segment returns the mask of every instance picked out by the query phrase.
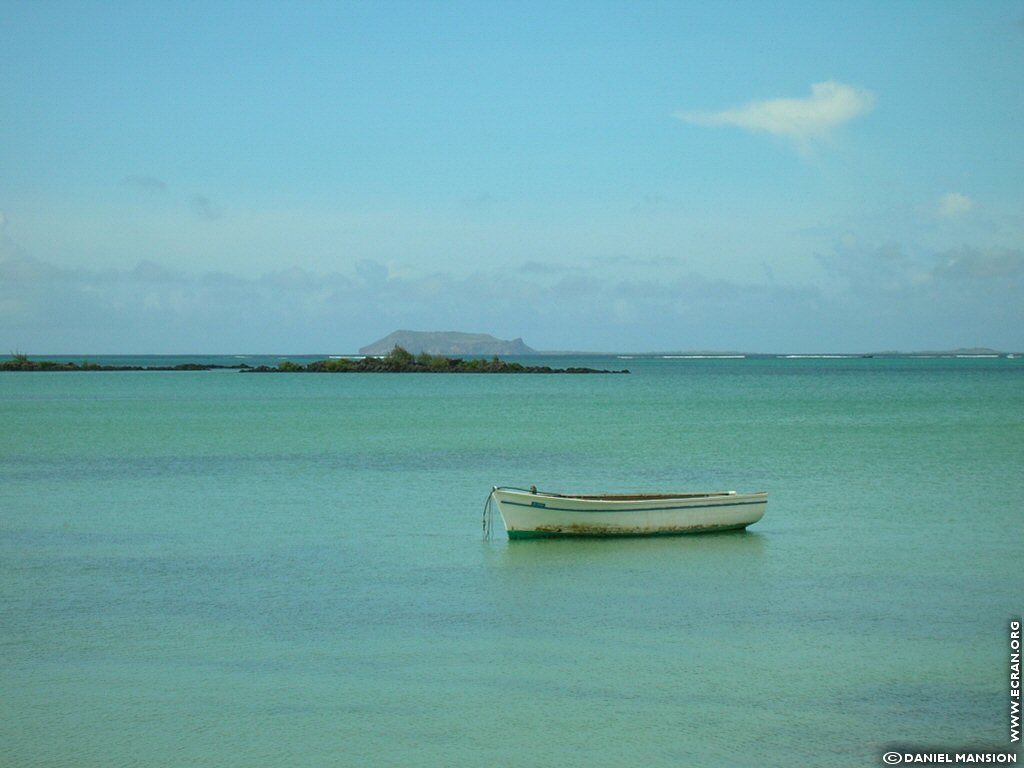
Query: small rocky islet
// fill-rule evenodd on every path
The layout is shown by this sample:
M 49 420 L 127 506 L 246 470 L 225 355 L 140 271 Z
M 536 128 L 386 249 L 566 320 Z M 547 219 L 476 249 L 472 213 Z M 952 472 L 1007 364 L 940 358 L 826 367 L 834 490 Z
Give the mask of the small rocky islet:
M 184 371 L 237 370 L 243 373 L 482 373 L 553 374 L 628 373 L 628 370 L 614 371 L 580 367 L 556 368 L 505 361 L 496 356 L 490 359 L 476 358 L 468 359 L 423 353 L 416 355 L 397 345 L 384 356 L 368 356 L 361 358 L 331 358 L 312 362 L 304 365 L 283 359 L 277 366 L 228 365 L 188 363 L 171 366 L 110 366 L 87 362 L 80 363 L 30 360 L 25 354 L 16 353 L 8 360 L 0 362 L 0 372 L 149 371 Z
M 188 363 L 171 366 L 158 366 L 102 365 L 86 361 L 81 363 L 49 361 L 42 360 L 38 361 L 29 359 L 23 356 L 18 355 L 6 361 L 0 361 L 0 372 L 81 372 L 104 371 L 108 372 L 129 371 L 203 371 L 219 369 L 234 370 L 241 370 L 247 367 L 243 365 L 228 365 Z

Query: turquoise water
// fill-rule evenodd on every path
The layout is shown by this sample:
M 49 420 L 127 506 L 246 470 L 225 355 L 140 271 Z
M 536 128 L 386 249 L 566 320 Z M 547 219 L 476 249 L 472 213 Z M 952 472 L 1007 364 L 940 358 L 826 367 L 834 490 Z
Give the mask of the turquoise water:
M 1008 745 L 1008 621 L 1024 610 L 1024 361 L 1007 359 L 689 360 L 605 358 L 583 363 L 632 370 L 630 376 L 249 375 L 230 372 L 0 374 L 0 764 L 7 766 L 878 766 L 884 745 Z M 769 490 L 768 513 L 746 533 L 648 539 L 561 541 L 481 540 L 481 511 L 491 485 L 532 485 L 555 491 Z

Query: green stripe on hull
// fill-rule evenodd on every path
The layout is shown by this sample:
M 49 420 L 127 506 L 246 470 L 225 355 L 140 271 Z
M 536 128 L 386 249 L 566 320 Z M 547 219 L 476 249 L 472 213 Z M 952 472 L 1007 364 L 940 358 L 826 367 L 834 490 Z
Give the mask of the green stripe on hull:
M 512 540 L 546 538 L 637 538 L 659 536 L 680 536 L 743 530 L 750 524 L 748 523 L 731 526 L 715 526 L 702 528 L 664 531 L 640 532 L 596 531 L 554 530 L 550 531 L 542 530 L 507 530 L 508 538 Z

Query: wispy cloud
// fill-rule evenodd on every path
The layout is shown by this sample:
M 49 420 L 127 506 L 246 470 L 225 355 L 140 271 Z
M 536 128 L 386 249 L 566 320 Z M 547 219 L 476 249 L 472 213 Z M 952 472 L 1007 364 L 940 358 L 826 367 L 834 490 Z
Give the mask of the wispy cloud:
M 962 216 L 969 212 L 975 206 L 970 197 L 959 193 L 949 193 L 940 197 L 939 206 L 939 214 L 944 217 L 949 218 L 954 218 Z
M 285 351 L 290 353 L 350 351 L 397 328 L 489 326 L 506 337 L 523 336 L 532 347 L 636 351 L 662 349 L 743 349 L 749 351 L 823 351 L 879 348 L 878 338 L 890 339 L 885 348 L 919 349 L 960 344 L 961 337 L 988 346 L 1019 348 L 1023 318 L 1019 296 L 1024 287 L 1024 253 L 1020 249 L 967 247 L 939 253 L 909 251 L 896 242 L 851 244 L 821 258 L 827 282 L 799 285 L 746 283 L 672 270 L 658 276 L 615 277 L 599 271 L 569 271 L 560 275 L 520 270 L 512 281 L 505 267 L 459 275 L 443 272 L 394 276 L 385 265 L 369 260 L 346 264 L 344 272 L 320 272 L 295 266 L 249 278 L 222 272 L 190 273 L 145 260 L 130 269 L 69 269 L 31 258 L 0 238 L 0 347 L 86 354 L 120 349 L 165 352 Z
M 876 101 L 876 95 L 868 90 L 832 81 L 812 84 L 810 97 L 800 98 L 782 98 L 751 102 L 745 105 L 717 112 L 695 111 L 680 111 L 675 113 L 676 117 L 688 123 L 705 126 L 732 126 L 755 132 L 762 132 L 802 143 L 826 137 L 836 127 L 872 110 Z
M 162 193 L 167 191 L 167 184 L 163 181 L 153 176 L 143 175 L 131 175 L 123 178 L 123 183 L 133 188 L 153 193 Z
M 517 272 L 528 275 L 538 276 L 547 275 L 563 275 L 569 272 L 573 272 L 574 268 L 563 263 L 556 263 L 537 260 L 531 260 L 522 263 L 515 268 Z
M 481 210 L 488 209 L 502 202 L 500 198 L 489 192 L 484 191 L 479 193 L 467 196 L 463 198 L 463 204 L 467 209 L 474 210 Z
M 191 201 L 191 207 L 194 213 L 200 218 L 211 221 L 219 220 L 222 214 L 219 208 L 207 197 L 203 195 L 194 195 Z
M 183 273 L 171 270 L 151 260 L 146 259 L 138 263 L 128 274 L 130 278 L 135 280 L 156 283 L 169 283 L 182 282 L 186 279 Z
M 988 280 L 1005 280 L 1017 278 L 1024 274 L 1024 250 L 1006 248 L 982 249 L 965 246 L 941 255 L 939 265 L 935 271 L 936 276 L 958 280 L 965 278 Z

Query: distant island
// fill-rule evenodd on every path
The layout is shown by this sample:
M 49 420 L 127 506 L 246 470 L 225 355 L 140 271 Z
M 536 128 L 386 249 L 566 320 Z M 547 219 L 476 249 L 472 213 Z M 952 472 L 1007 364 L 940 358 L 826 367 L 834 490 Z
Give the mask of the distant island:
M 427 332 L 404 330 L 398 330 L 379 340 L 359 349 L 360 355 L 377 356 L 386 355 L 397 346 L 415 355 L 426 353 L 433 355 L 454 356 L 490 356 L 494 355 L 509 356 L 534 355 L 539 353 L 525 344 L 522 338 L 511 340 L 502 340 L 490 335 L 485 334 L 458 332 Z

